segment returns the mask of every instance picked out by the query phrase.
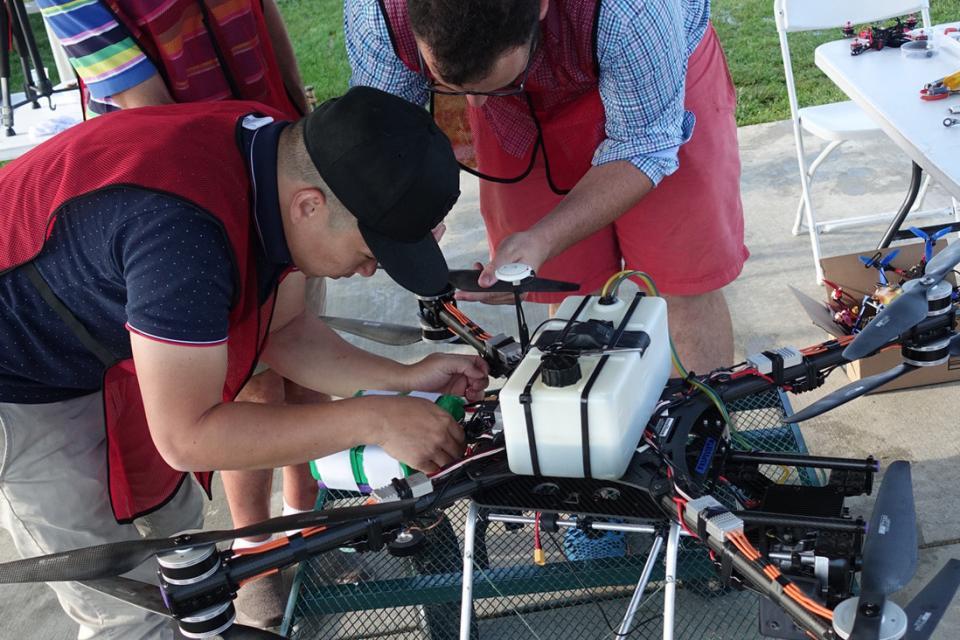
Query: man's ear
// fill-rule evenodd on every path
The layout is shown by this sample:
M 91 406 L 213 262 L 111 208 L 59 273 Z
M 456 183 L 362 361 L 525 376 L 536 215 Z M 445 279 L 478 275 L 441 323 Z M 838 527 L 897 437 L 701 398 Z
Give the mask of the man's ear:
M 539 19 L 542 21 L 545 17 L 549 8 L 549 4 L 550 0 L 540 0 L 540 10 Z
M 296 225 L 302 222 L 306 222 L 314 220 L 319 216 L 326 216 L 326 196 L 320 189 L 314 188 L 304 188 L 295 192 L 291 200 L 289 213 L 291 222 Z

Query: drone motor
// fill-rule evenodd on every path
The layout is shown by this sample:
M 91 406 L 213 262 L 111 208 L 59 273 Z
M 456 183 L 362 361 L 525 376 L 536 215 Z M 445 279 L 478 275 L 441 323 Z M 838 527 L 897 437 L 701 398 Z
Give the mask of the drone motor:
M 212 576 L 221 568 L 221 557 L 215 545 L 206 545 L 197 547 L 181 549 L 157 555 L 161 585 L 161 589 L 165 594 L 172 588 L 200 583 Z M 223 601 L 210 603 L 206 601 L 199 609 L 175 614 L 182 634 L 186 637 L 200 639 L 216 637 L 231 626 L 235 619 L 235 609 L 232 600 L 225 596 Z

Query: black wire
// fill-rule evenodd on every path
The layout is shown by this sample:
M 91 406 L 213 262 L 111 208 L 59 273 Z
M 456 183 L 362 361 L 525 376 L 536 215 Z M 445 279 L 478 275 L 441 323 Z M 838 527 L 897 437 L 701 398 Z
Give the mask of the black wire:
M 583 590 L 593 596 L 592 602 L 598 609 L 609 631 L 617 638 L 626 638 L 640 628 L 648 624 L 652 621 L 658 618 L 658 616 L 653 616 L 644 620 L 637 622 L 623 634 L 614 628 L 601 605 L 591 589 L 585 585 L 578 574 L 569 564 L 569 562 L 564 562 L 563 564 L 574 578 Z M 565 556 L 562 546 L 557 542 L 554 532 L 548 532 L 548 537 L 554 545 L 559 553 Z

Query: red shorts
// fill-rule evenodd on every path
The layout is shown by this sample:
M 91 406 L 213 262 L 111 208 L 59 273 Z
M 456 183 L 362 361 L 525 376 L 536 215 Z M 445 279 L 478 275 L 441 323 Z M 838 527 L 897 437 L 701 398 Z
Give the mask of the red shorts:
M 637 269 L 650 273 L 662 293 L 673 295 L 698 295 L 721 288 L 738 277 L 749 254 L 744 244 L 743 214 L 739 188 L 740 165 L 735 118 L 736 95 L 721 47 L 712 26 L 708 27 L 703 39 L 688 62 L 685 107 L 697 116 L 693 137 L 679 149 L 679 168 L 618 219 L 545 263 L 538 271 L 539 276 L 581 283 L 580 293 L 596 292 L 611 275 L 623 268 Z M 563 199 L 549 189 L 540 153 L 536 165 L 529 176 L 517 184 L 500 184 L 480 180 L 480 203 L 492 251 L 507 235 L 527 229 L 547 214 Z M 537 302 L 560 302 L 566 294 L 538 294 L 530 297 Z

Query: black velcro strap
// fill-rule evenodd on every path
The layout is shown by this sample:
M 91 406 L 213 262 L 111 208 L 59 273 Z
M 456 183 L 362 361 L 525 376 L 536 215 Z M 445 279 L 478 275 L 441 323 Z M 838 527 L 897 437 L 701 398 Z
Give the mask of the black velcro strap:
M 733 561 L 731 553 L 725 549 L 721 556 L 721 569 L 720 573 L 721 583 L 724 585 L 730 585 L 733 571 Z
M 608 343 L 606 348 L 610 349 L 616 347 L 622 337 L 633 314 L 641 299 L 644 297 L 643 294 L 638 292 L 636 294 L 619 325 Z
M 313 554 L 306 550 L 306 546 L 302 535 L 294 535 L 288 537 L 287 547 L 297 562 L 303 562 L 309 559 Z
M 524 411 L 527 435 L 533 475 L 537 476 L 541 475 L 537 449 L 536 439 L 532 415 L 532 400 L 531 391 L 533 385 L 540 375 L 541 366 L 538 366 L 528 381 L 519 397 L 519 401 L 523 405 Z
M 44 300 L 56 313 L 85 348 L 93 354 L 107 368 L 113 366 L 119 359 L 91 335 L 83 325 L 62 301 L 60 301 L 32 262 L 28 262 L 20 268 L 30 281 Z
M 769 358 L 772 364 L 772 370 L 770 376 L 778 386 L 782 386 L 785 382 L 784 375 L 784 361 L 782 356 L 777 353 L 769 351 L 764 351 L 762 354 Z
M 609 358 L 609 355 L 603 355 L 599 360 L 582 392 L 580 402 L 581 431 L 582 459 L 584 478 L 591 478 L 592 474 L 590 458 L 590 437 L 589 433 L 588 404 L 589 394 L 601 371 Z
M 391 483 L 398 496 L 401 500 L 413 499 L 413 494 L 408 482 L 404 479 L 400 478 L 392 478 Z
M 382 548 L 384 544 L 382 527 L 379 521 L 375 520 L 370 522 L 367 532 L 367 546 L 372 551 L 378 551 Z
M 707 532 L 707 521 L 703 516 L 703 512 L 697 514 L 697 535 L 700 540 L 705 541 L 707 540 L 708 533 Z

